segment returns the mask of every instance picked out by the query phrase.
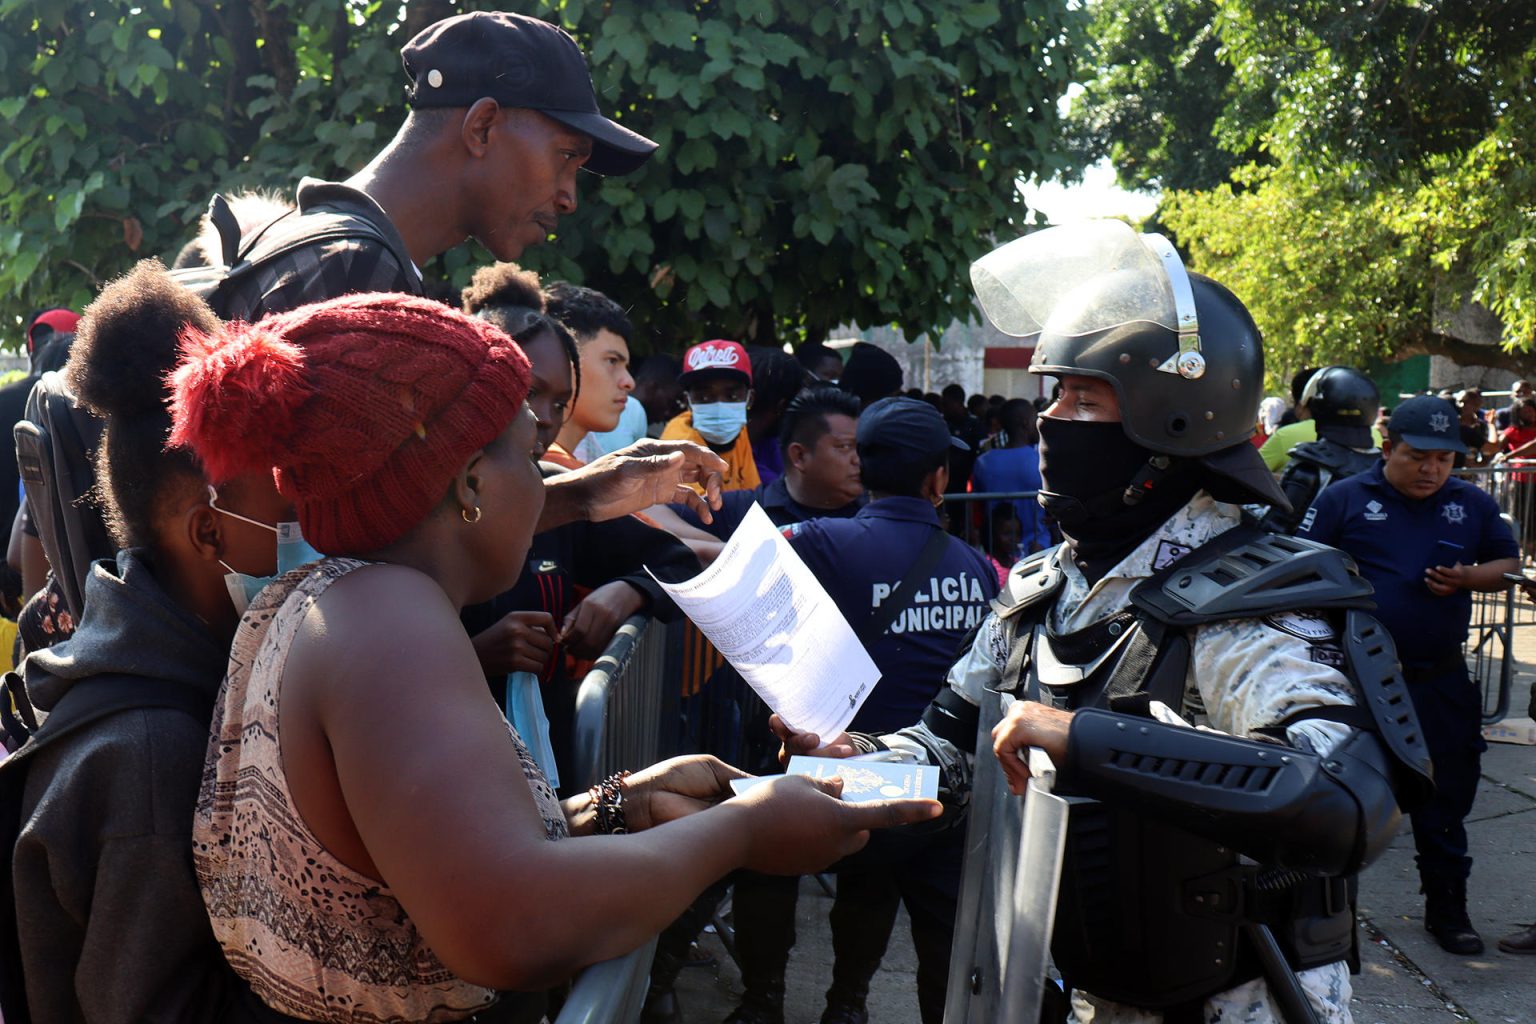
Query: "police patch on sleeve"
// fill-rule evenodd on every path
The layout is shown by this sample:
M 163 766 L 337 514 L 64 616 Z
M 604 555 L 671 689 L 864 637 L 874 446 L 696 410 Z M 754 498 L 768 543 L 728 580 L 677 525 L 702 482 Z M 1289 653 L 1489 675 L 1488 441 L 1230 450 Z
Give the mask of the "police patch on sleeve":
M 1311 642 L 1330 640 L 1336 638 L 1336 631 L 1330 621 L 1323 614 L 1307 611 L 1288 611 L 1265 616 L 1263 620 L 1270 627 L 1297 638 Z

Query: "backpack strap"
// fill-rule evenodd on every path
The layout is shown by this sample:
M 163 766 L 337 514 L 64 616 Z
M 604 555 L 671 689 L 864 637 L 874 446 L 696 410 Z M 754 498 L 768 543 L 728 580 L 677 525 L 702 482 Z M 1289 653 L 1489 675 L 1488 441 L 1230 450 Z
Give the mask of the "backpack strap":
M 39 728 L 37 717 L 24 683 L 20 675 L 13 671 L 6 673 L 0 681 L 0 735 L 0 741 L 8 752 L 13 753 L 22 747 Z
M 297 249 L 324 242 L 346 240 L 373 241 L 384 247 L 404 271 L 414 265 L 403 239 L 382 210 L 372 199 L 346 186 L 330 183 L 306 183 L 300 187 L 313 205 L 304 209 L 294 208 L 286 211 L 252 233 L 240 246 L 238 259 L 230 263 L 229 276 L 237 277 Z
M 930 574 L 941 559 L 948 544 L 949 533 L 934 525 L 929 538 L 899 582 L 894 586 L 890 595 L 874 610 L 857 633 L 859 640 L 866 646 L 880 636 L 912 602 L 919 581 Z
M 78 407 L 59 373 L 45 373 L 28 395 L 24 417 L 13 429 L 20 474 L 26 492 L 29 512 L 68 608 L 78 622 L 83 606 L 85 581 L 94 560 L 112 557 L 116 550 L 90 494 L 95 482 L 93 459 L 103 423 Z
M 225 197 L 216 193 L 211 197 L 206 216 L 218 233 L 221 247 L 221 261 L 226 266 L 231 266 L 239 259 L 241 232 L 239 222 Z

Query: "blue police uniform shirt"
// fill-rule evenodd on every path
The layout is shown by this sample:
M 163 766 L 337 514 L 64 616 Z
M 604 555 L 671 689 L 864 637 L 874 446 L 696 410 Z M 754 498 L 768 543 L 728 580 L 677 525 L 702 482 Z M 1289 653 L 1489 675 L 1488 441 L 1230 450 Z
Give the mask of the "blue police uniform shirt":
M 1363 576 L 1375 586 L 1376 616 L 1389 631 L 1405 664 L 1429 662 L 1455 652 L 1466 639 L 1472 610 L 1472 594 L 1464 588 L 1444 597 L 1434 595 L 1424 583 L 1424 574 L 1431 565 L 1474 564 L 1518 556 L 1518 546 L 1494 499 L 1468 482 L 1451 476 L 1440 490 L 1426 499 L 1412 499 L 1402 494 L 1385 479 L 1382 462 L 1370 470 L 1334 484 L 1321 493 L 1304 517 L 1297 535 L 1339 548 L 1354 557 Z
M 821 517 L 846 518 L 854 516 L 868 500 L 864 497 L 837 509 L 817 509 L 800 504 L 790 495 L 785 478 L 781 477 L 754 489 L 723 492 L 721 508 L 713 512 L 713 522 L 706 524 L 686 504 L 673 504 L 668 506 L 686 522 L 722 540 L 729 540 L 754 502 L 759 503 L 774 524 L 781 527 L 807 520 Z
M 929 577 L 916 582 L 909 602 L 881 636 L 869 639 L 865 647 L 883 675 L 849 726 L 852 730 L 877 733 L 892 732 L 915 722 L 945 683 L 946 674 L 957 658 L 965 636 L 983 620 L 998 589 L 997 573 L 980 553 L 952 537 Z M 940 523 L 935 508 L 922 498 L 891 497 L 870 503 L 850 519 L 813 519 L 783 529 L 795 550 L 826 589 L 856 634 L 906 574 Z

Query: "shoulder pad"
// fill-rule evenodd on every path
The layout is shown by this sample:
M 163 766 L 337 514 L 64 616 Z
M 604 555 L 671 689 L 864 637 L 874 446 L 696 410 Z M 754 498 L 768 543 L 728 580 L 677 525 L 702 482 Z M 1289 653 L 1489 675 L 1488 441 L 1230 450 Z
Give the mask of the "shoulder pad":
M 1268 534 L 1247 523 L 1221 535 L 1133 589 L 1131 603 L 1157 620 L 1171 625 L 1185 626 L 1306 609 L 1374 609 L 1372 585 L 1360 576 L 1353 560 L 1346 553 L 1318 543 L 1280 534 Z
M 1299 444 L 1292 448 L 1288 454 L 1291 459 L 1312 462 L 1330 469 L 1337 470 L 1346 466 L 1352 453 L 1350 449 L 1329 439 L 1319 439 Z
M 992 603 L 992 609 L 999 618 L 1007 618 L 1017 615 L 1026 608 L 1054 597 L 1061 587 L 1065 578 L 1060 561 L 1065 544 L 1032 554 L 1014 566 L 997 598 Z

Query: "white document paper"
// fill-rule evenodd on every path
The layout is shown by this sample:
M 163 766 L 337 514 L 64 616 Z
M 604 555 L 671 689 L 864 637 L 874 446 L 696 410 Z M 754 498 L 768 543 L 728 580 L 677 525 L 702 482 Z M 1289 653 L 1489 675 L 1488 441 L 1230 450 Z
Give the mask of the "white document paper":
M 679 584 L 657 581 L 771 709 L 793 728 L 829 739 L 844 731 L 879 679 L 881 674 L 832 599 L 760 507 L 754 504 L 715 561 L 695 578 Z

